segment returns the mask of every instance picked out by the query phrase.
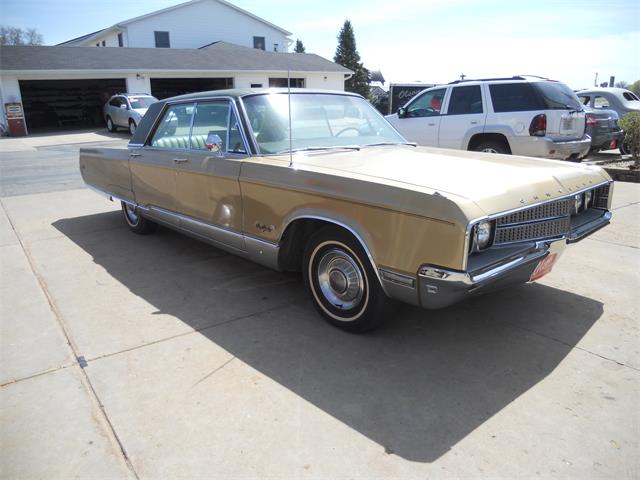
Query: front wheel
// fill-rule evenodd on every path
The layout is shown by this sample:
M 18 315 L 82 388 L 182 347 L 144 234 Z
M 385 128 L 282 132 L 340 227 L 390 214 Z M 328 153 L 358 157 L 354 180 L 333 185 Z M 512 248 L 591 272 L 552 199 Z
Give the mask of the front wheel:
M 136 121 L 130 120 L 129 123 L 129 132 L 132 137 L 135 133 L 137 126 L 135 122 Z
M 139 209 L 135 206 L 121 201 L 121 207 L 125 221 L 130 229 L 135 233 L 145 235 L 153 233 L 157 228 L 157 224 L 149 220 L 141 215 Z
M 303 277 L 305 286 L 309 292 L 315 308 L 330 324 L 347 331 L 361 333 L 378 327 L 384 319 L 389 300 L 384 292 L 365 252 L 359 243 L 348 233 L 336 227 L 325 227 L 312 235 L 306 246 L 303 259 Z

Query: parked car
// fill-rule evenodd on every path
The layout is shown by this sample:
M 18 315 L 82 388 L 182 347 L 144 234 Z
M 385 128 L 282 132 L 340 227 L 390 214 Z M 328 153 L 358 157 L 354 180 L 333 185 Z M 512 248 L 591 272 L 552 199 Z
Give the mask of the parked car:
M 416 142 L 420 145 L 487 152 L 542 157 L 557 159 L 577 159 L 587 154 L 590 147 L 590 138 L 585 133 L 585 113 L 576 95 L 565 85 L 559 82 L 540 78 L 516 76 L 510 78 L 456 81 L 446 85 L 430 88 L 417 95 L 395 114 L 386 117 L 393 126 L 410 141 Z
M 628 90 L 620 88 L 606 88 L 603 87 L 599 88 L 586 89 L 576 92 L 582 104 L 596 110 L 606 109 L 607 110 L 614 110 L 621 119 L 627 113 L 640 111 L 640 98 L 632 92 Z
M 603 150 L 612 150 L 620 147 L 624 137 L 624 132 L 620 127 L 618 123 L 619 118 L 617 113 L 613 110 L 593 109 L 585 105 L 586 121 L 586 132 L 591 138 L 591 145 L 590 152 L 595 152 Z
M 527 158 L 429 149 L 408 144 L 365 99 L 356 94 L 292 88 L 290 96 L 285 90 L 231 90 L 196 93 L 167 99 L 151 105 L 126 149 L 86 147 L 80 150 L 79 166 L 84 182 L 121 204 L 124 220 L 134 233 L 149 234 L 159 223 L 276 270 L 300 271 L 314 307 L 331 324 L 350 331 L 365 331 L 378 325 L 384 319 L 389 297 L 426 308 L 442 308 L 470 296 L 539 279 L 551 269 L 567 243 L 576 242 L 609 223 L 613 183 L 600 167 Z
M 576 93 L 583 104 L 597 111 L 602 110 L 614 110 L 620 118 L 624 117 L 627 113 L 640 111 L 640 98 L 635 94 L 628 90 L 620 88 L 611 88 L 601 87 L 581 90 Z M 630 151 L 623 141 L 619 144 L 619 148 L 622 154 L 626 154 Z
M 158 101 L 156 98 L 148 94 L 136 94 L 126 93 L 113 95 L 103 107 L 104 118 L 109 132 L 115 132 L 118 127 L 127 128 L 132 136 L 135 132 L 137 127 L 150 105 Z

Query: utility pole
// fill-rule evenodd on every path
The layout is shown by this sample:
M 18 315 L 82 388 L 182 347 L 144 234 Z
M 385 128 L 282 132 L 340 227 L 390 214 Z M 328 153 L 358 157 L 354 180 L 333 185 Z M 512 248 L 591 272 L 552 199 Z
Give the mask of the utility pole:
M 594 86 L 597 87 L 598 85 L 598 72 L 595 73 Z

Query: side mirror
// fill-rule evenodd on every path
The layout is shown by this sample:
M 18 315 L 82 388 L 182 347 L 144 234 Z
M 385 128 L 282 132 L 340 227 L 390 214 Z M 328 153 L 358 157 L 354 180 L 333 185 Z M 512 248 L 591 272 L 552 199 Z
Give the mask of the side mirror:
M 405 108 L 404 107 L 400 107 L 397 113 L 399 118 L 405 118 L 407 113 Z
M 205 145 L 207 149 L 214 153 L 219 153 L 222 148 L 222 140 L 219 135 L 213 133 L 209 133 L 206 139 Z
M 128 108 L 129 107 L 125 104 L 121 104 L 120 106 L 120 110 L 121 109 L 127 110 Z

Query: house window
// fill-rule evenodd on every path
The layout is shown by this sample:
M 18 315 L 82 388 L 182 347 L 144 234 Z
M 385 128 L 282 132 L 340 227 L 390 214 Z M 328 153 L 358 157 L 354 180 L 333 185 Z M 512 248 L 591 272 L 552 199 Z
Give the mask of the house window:
M 255 49 L 265 50 L 265 37 L 261 37 L 255 36 L 253 38 L 253 44 Z
M 155 41 L 155 47 L 158 48 L 170 48 L 169 32 L 167 31 L 154 31 Z
M 287 80 L 286 76 L 285 78 L 269 78 L 269 88 L 287 88 Z M 305 88 L 305 83 L 304 78 L 290 78 L 290 88 Z
M 251 88 L 261 88 L 263 87 L 262 83 L 252 83 L 251 86 Z
M 118 45 L 119 47 L 123 47 L 123 33 L 118 33 L 117 37 L 118 39 Z

